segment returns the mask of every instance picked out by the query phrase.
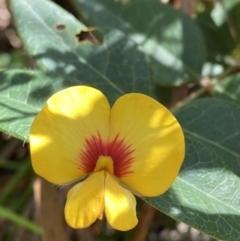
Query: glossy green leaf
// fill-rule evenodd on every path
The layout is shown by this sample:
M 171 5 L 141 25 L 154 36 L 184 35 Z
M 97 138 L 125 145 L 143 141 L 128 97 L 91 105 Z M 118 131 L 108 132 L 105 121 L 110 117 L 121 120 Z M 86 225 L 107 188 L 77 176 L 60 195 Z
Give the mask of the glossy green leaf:
M 96 26 L 101 28 L 106 34 L 114 29 L 120 30 L 140 45 L 142 49 L 148 56 L 153 73 L 154 81 L 159 84 L 172 86 L 173 85 L 178 86 L 190 82 L 198 81 L 200 77 L 201 68 L 205 58 L 205 49 L 202 37 L 198 28 L 192 20 L 182 12 L 175 10 L 170 6 L 162 4 L 156 0 L 138 0 L 124 1 L 102 0 L 71 0 L 74 4 L 82 16 L 86 19 L 90 26 Z
M 53 93 L 58 90 L 58 87 L 63 80 L 59 78 L 57 79 L 50 78 L 45 75 L 40 73 L 36 71 L 20 70 L 10 70 L 6 71 L 2 70 L 0 74 L 0 130 L 18 138 L 26 141 L 28 137 L 30 126 L 34 118 L 44 104 L 47 98 Z
M 83 84 L 96 87 L 104 92 L 107 96 L 111 103 L 118 97 L 123 94 L 129 92 L 140 92 L 149 94 L 151 86 L 149 68 L 144 54 L 138 50 L 137 46 L 133 41 L 129 40 L 118 30 L 112 30 L 106 35 L 102 45 L 93 44 L 87 40 L 82 41 L 84 34 L 88 31 L 87 27 L 66 11 L 51 1 L 45 0 L 31 1 L 33 0 L 11 0 L 11 7 L 14 17 L 16 26 L 26 49 L 36 62 L 39 68 L 50 75 L 64 78 L 59 88 L 64 88 L 72 85 Z
M 101 90 L 108 98 L 112 104 L 120 95 L 129 92 L 138 92 L 150 94 L 151 85 L 149 68 L 147 62 L 143 53 L 139 51 L 136 44 L 132 41 L 124 37 L 122 33 L 116 30 L 111 32 L 106 36 L 104 44 L 100 45 L 95 45 L 86 40 L 79 42 L 76 35 L 87 29 L 84 25 L 77 20 L 70 14 L 52 2 L 45 0 L 32 1 L 30 0 L 11 0 L 11 6 L 17 28 L 27 50 L 34 59 L 39 67 L 46 74 L 30 71 L 0 71 L 1 84 L 0 98 L 0 112 L 1 116 L 0 129 L 5 132 L 24 140 L 28 139 L 29 128 L 34 118 L 46 101 L 46 99 L 54 93 L 64 88 L 75 85 L 87 85 L 95 87 Z
M 218 99 L 202 99 L 194 102 L 183 108 L 177 113 L 177 117 L 183 128 L 185 134 L 186 144 L 186 157 L 180 173 L 170 190 L 160 197 L 144 199 L 158 209 L 175 218 L 182 221 L 187 224 L 220 240 L 235 241 L 240 241 L 240 155 L 240 147 L 239 143 L 240 137 L 240 127 L 239 123 L 240 117 L 240 106 L 232 102 Z
M 231 100 L 239 104 L 240 104 L 240 74 L 235 74 L 237 75 L 233 75 L 229 76 L 222 80 L 221 81 L 214 89 L 214 95 L 217 97 L 225 99 Z

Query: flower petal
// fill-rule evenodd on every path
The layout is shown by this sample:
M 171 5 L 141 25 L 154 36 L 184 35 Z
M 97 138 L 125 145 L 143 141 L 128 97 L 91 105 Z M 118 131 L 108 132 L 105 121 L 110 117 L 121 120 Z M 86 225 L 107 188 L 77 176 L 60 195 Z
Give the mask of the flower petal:
M 85 228 L 92 224 L 99 217 L 101 217 L 103 209 L 104 184 L 104 174 L 102 170 L 101 172 L 95 173 L 91 175 L 85 180 L 81 183 L 79 183 L 70 189 L 67 196 L 67 201 L 65 207 L 65 217 L 66 221 L 71 227 L 76 228 Z
M 30 130 L 30 148 L 33 167 L 36 173 L 53 183 L 60 184 L 68 183 L 80 178 L 87 173 L 81 169 L 81 159 L 80 154 L 81 150 L 85 148 L 86 139 L 91 137 L 93 135 L 100 135 L 103 140 L 107 140 L 109 128 L 109 117 L 110 109 L 109 104 L 105 96 L 99 91 L 93 88 L 85 86 L 78 86 L 65 89 L 57 93 L 50 98 L 35 119 Z
M 111 111 L 110 120 L 110 125 L 109 140 L 113 139 L 118 134 L 130 147 L 133 151 L 130 160 L 128 173 L 120 178 L 121 180 L 139 193 L 145 196 L 156 196 L 165 192 L 170 186 L 176 177 L 183 161 L 185 153 L 185 146 L 183 133 L 179 124 L 173 115 L 162 105 L 153 99 L 142 94 L 138 94 L 128 94 L 123 96 L 116 101 Z
M 106 173 L 105 186 L 104 201 L 105 199 L 105 211 L 106 217 L 110 225 L 115 229 L 123 231 L 129 230 L 136 226 L 136 225 L 138 221 L 136 215 L 136 200 L 132 193 L 125 189 L 120 186 L 112 175 Z

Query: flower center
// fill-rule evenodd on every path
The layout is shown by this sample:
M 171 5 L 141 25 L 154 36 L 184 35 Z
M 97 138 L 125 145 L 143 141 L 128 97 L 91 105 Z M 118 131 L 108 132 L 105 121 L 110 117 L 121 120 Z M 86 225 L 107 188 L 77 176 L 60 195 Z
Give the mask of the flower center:
M 93 172 L 96 172 L 104 170 L 111 174 L 115 174 L 114 173 L 113 161 L 111 157 L 107 156 L 100 156 L 97 161 L 96 164 L 95 168 Z
M 114 175 L 118 177 L 122 177 L 128 175 L 126 174 L 132 173 L 131 167 L 133 160 L 133 156 L 134 150 L 131 145 L 127 143 L 124 139 L 120 139 L 118 133 L 113 140 L 109 141 L 103 141 L 99 133 L 97 135 L 93 135 L 85 140 L 84 149 L 80 150 L 80 159 L 79 168 L 86 173 L 90 173 L 94 171 L 105 170 Z

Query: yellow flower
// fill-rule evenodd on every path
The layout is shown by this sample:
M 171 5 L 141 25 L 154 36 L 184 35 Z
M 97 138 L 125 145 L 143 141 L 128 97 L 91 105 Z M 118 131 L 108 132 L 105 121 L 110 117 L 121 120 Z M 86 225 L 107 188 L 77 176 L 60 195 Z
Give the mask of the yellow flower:
M 101 219 L 104 213 L 110 225 L 114 228 L 120 230 L 129 230 L 137 224 L 136 209 L 136 200 L 132 193 L 150 197 L 162 194 L 169 188 L 179 172 L 185 153 L 184 137 L 180 125 L 171 113 L 163 106 L 153 99 L 145 95 L 136 93 L 126 94 L 119 98 L 111 109 L 105 96 L 99 91 L 93 88 L 85 86 L 77 86 L 65 89 L 53 95 L 37 116 L 32 125 L 30 132 L 30 148 L 33 167 L 36 173 L 53 183 L 61 185 L 67 184 L 77 181 L 82 181 L 73 186 L 68 193 L 65 209 L 65 217 L 68 224 L 75 228 L 85 228 L 92 224 L 97 218 Z

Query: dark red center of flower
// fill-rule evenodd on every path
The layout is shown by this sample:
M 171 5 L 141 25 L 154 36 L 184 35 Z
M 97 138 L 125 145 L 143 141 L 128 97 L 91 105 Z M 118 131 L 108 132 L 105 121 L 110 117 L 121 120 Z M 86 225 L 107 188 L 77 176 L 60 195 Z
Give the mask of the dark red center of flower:
M 85 172 L 90 174 L 94 170 L 99 157 L 104 156 L 111 157 L 113 163 L 114 175 L 118 177 L 122 177 L 132 172 L 130 169 L 133 161 L 133 157 L 132 155 L 134 151 L 131 147 L 131 145 L 127 144 L 124 140 L 119 138 L 119 134 L 117 134 L 115 138 L 111 141 L 103 141 L 99 133 L 98 135 L 93 135 L 85 140 L 84 150 L 81 150 L 80 155 L 80 159 L 81 159 L 79 168 Z

